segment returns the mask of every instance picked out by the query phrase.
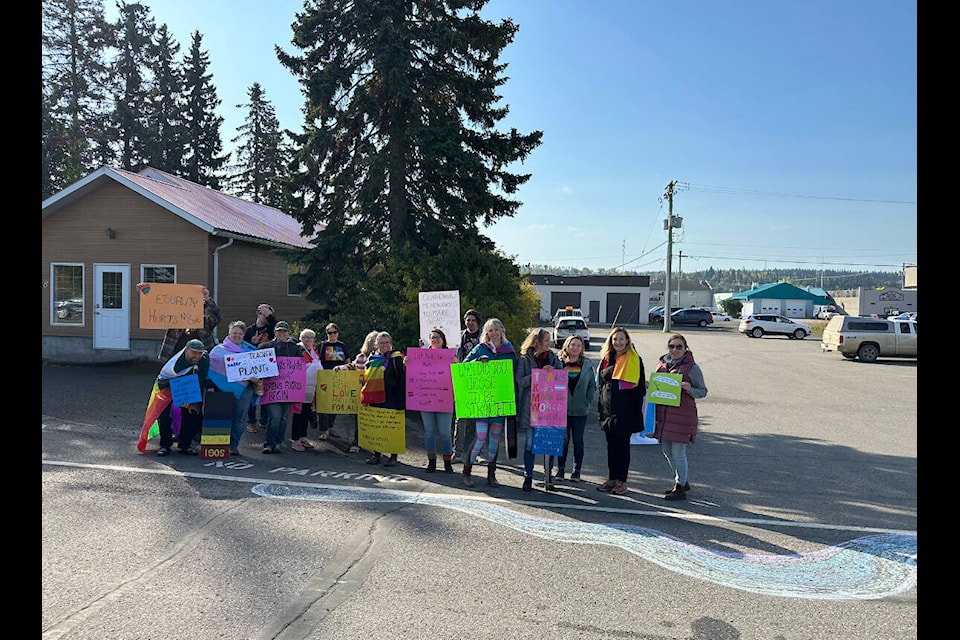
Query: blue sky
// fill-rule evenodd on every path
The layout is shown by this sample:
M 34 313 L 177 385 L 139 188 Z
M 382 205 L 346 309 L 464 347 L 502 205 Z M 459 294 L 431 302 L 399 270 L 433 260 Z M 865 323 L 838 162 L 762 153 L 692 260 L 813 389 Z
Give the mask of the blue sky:
M 511 18 L 520 28 L 500 59 L 508 65 L 502 96 L 510 111 L 500 127 L 544 131 L 543 142 L 516 171 L 534 174 L 517 196 L 523 203 L 516 216 L 484 230 L 505 253 L 526 264 L 651 271 L 666 268 L 666 185 L 674 180 L 681 184 L 673 200 L 674 214 L 683 217 L 683 228 L 674 231 L 673 270 L 795 268 L 894 271 L 917 262 L 917 2 L 899 0 L 673 0 L 667 3 L 650 0 L 492 0 L 482 12 L 489 19 Z M 158 24 L 166 23 L 185 52 L 193 31 L 202 33 L 225 122 L 221 134 L 228 148 L 244 115 L 247 88 L 259 81 L 285 129 L 302 128 L 300 85 L 276 60 L 274 44 L 293 54 L 291 22 L 302 8 L 301 0 L 145 0 Z

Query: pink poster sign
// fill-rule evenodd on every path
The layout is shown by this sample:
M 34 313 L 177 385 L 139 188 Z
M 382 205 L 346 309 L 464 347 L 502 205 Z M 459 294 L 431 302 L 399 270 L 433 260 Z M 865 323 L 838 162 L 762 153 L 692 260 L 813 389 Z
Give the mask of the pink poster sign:
M 264 394 L 260 399 L 260 404 L 267 404 L 280 402 L 297 403 L 303 403 L 305 398 L 306 378 L 306 363 L 302 357 L 276 357 L 278 372 L 277 376 L 263 379 L 264 387 Z
M 455 362 L 455 350 L 449 349 L 408 348 L 407 352 L 406 379 L 406 409 L 439 412 L 453 412 L 454 396 L 450 365 Z
M 568 378 L 567 371 L 560 369 L 554 369 L 547 371 L 535 368 L 532 372 L 531 387 L 531 426 L 539 427 L 548 426 L 566 426 Z

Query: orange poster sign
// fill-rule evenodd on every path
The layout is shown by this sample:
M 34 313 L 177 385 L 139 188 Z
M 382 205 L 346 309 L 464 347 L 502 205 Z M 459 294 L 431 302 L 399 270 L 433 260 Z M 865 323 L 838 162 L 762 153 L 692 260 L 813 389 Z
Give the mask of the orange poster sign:
M 147 283 L 140 287 L 140 328 L 149 329 L 167 329 L 171 328 L 188 329 L 203 328 L 204 303 L 203 298 L 203 285 L 157 283 Z

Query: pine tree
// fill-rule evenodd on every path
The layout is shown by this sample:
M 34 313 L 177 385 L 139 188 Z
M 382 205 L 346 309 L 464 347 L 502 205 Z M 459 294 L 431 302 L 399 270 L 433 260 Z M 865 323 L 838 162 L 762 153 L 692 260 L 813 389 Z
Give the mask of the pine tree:
M 221 103 L 209 72 L 209 53 L 201 49 L 202 35 L 195 31 L 192 35 L 191 47 L 184 61 L 186 102 L 185 120 L 186 134 L 184 164 L 187 179 L 216 190 L 220 189 L 221 174 L 219 173 L 229 158 L 229 154 L 221 155 L 223 148 L 220 130 L 224 118 L 216 114 L 216 109 Z
M 105 57 L 111 38 L 105 19 L 101 0 L 45 0 L 42 4 L 42 161 L 43 183 L 42 193 L 45 198 L 82 177 L 102 163 L 103 158 L 110 156 L 109 150 L 99 143 L 108 129 L 110 94 L 107 83 L 108 73 Z
M 230 183 L 236 195 L 255 202 L 279 208 L 283 207 L 283 194 L 280 179 L 284 175 L 288 153 L 283 144 L 283 135 L 274 108 L 259 83 L 255 82 L 248 89 L 247 93 L 249 102 L 235 106 L 247 109 L 247 116 L 238 128 L 238 135 L 230 141 L 236 144 L 235 150 L 237 163 L 230 168 L 235 171 L 230 178 Z
M 148 98 L 151 88 L 150 69 L 155 68 L 153 39 L 156 27 L 147 7 L 138 3 L 129 4 L 121 2 L 118 6 L 120 15 L 116 27 L 118 35 L 116 45 L 119 51 L 113 65 L 119 87 L 113 115 L 121 168 L 132 171 L 138 171 L 146 165 L 150 128 L 148 117 L 150 107 Z
M 304 53 L 299 57 L 277 49 L 280 62 L 298 76 L 307 96 L 303 133 L 294 136 L 295 152 L 289 188 L 290 204 L 317 248 L 301 258 L 310 265 L 305 279 L 311 289 L 308 297 L 335 313 L 339 304 L 370 276 L 381 279 L 389 252 L 402 250 L 413 260 L 407 246 L 429 256 L 452 239 L 478 239 L 486 251 L 495 251 L 477 229 L 514 214 L 521 203 L 511 198 L 531 175 L 510 173 L 509 166 L 524 159 L 541 143 L 542 131 L 522 135 L 514 128 L 505 133 L 496 128 L 509 109 L 498 104 L 506 65 L 497 62 L 500 52 L 513 40 L 518 28 L 509 18 L 495 24 L 478 16 L 487 0 L 318 0 L 297 15 L 292 43 Z M 515 264 L 512 270 L 519 283 L 519 272 Z
M 163 24 L 158 28 L 153 46 L 152 86 L 148 98 L 147 138 L 145 144 L 145 161 L 150 166 L 175 175 L 184 174 L 183 160 L 185 132 L 183 116 L 184 104 L 184 80 L 180 61 L 177 56 L 181 47 L 170 34 L 167 25 Z

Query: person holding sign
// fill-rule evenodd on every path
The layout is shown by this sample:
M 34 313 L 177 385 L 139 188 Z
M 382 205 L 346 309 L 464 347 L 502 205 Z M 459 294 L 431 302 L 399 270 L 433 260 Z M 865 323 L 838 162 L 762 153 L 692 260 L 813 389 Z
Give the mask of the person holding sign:
M 668 352 L 659 358 L 657 372 L 664 372 L 682 375 L 680 398 L 680 406 L 656 405 L 656 412 L 654 438 L 660 440 L 663 454 L 674 473 L 674 486 L 665 492 L 665 500 L 683 500 L 690 489 L 688 478 L 687 445 L 695 442 L 698 429 L 698 415 L 696 399 L 704 398 L 708 392 L 701 369 L 694 359 L 693 353 L 689 350 L 686 338 L 681 334 L 674 334 L 667 341 Z
M 286 434 L 288 418 L 293 402 L 271 402 L 263 406 L 267 414 L 267 427 L 264 445 L 262 452 L 266 454 L 277 454 L 281 452 L 281 446 Z M 290 325 L 285 321 L 278 321 L 274 327 L 275 339 L 261 343 L 257 349 L 273 348 L 278 359 L 285 357 L 302 359 L 302 352 L 297 343 L 290 334 Z
M 555 353 L 550 348 L 552 338 L 548 330 L 540 328 L 532 330 L 522 343 L 515 373 L 517 392 L 518 430 L 524 433 L 524 478 L 521 490 L 528 492 L 532 490 L 535 455 L 533 451 L 534 428 L 531 424 L 531 383 L 534 368 L 546 371 L 563 368 L 563 364 Z M 553 490 L 555 486 L 545 477 L 545 490 Z
M 201 394 L 207 389 L 216 388 L 209 376 L 210 359 L 200 339 L 190 339 L 184 348 L 169 359 L 162 368 L 156 383 L 158 390 L 171 389 L 173 380 L 179 380 L 188 376 L 196 375 Z M 178 403 L 181 410 L 181 424 L 178 439 L 178 452 L 187 455 L 199 455 L 192 445 L 195 435 L 201 431 L 203 422 L 203 404 L 202 395 L 200 401 Z M 165 456 L 171 452 L 173 442 L 172 417 L 171 411 L 176 400 L 176 391 L 173 400 L 167 405 L 157 418 L 160 438 L 160 446 L 156 455 Z
M 430 411 L 421 409 L 420 413 L 424 429 L 424 441 L 428 459 L 426 472 L 431 473 L 436 471 L 438 450 L 443 458 L 444 472 L 453 473 L 452 458 L 452 411 Z M 430 349 L 443 350 L 449 349 L 445 334 L 441 329 L 434 327 L 429 333 Z M 451 358 L 456 362 L 455 356 L 450 349 Z M 443 368 L 449 373 L 449 367 L 446 363 Z
M 463 484 L 468 487 L 473 487 L 474 483 L 471 477 L 472 467 L 489 439 L 488 454 L 489 453 L 487 482 L 490 487 L 500 486 L 495 477 L 500 440 L 504 430 L 506 415 L 476 418 L 476 438 L 462 469 Z M 505 327 L 499 318 L 490 318 L 484 324 L 482 332 L 483 338 L 467 355 L 462 362 L 466 363 L 474 361 L 485 362 L 492 360 L 511 360 L 516 369 L 516 355 L 513 345 L 507 340 Z
M 476 436 L 476 427 L 475 420 L 471 418 L 460 418 L 453 416 L 453 440 L 454 454 L 452 459 L 453 463 L 462 463 L 467 454 L 472 447 Z M 467 354 L 481 341 L 481 329 L 482 317 L 476 309 L 470 308 L 465 313 L 463 319 L 465 327 L 460 336 L 460 345 L 457 350 L 456 358 L 458 362 L 463 362 Z
M 646 377 L 643 362 L 636 350 L 626 329 L 622 327 L 613 327 L 601 350 L 601 362 L 598 372 L 598 410 L 600 427 L 605 433 L 607 445 L 608 479 L 603 484 L 597 486 L 597 490 L 622 495 L 628 492 L 626 482 L 630 464 L 630 435 L 644 430 L 643 400 L 646 394 Z
M 379 332 L 376 339 L 376 352 L 371 355 L 366 365 L 360 398 L 361 404 L 377 407 L 405 411 L 406 393 L 406 377 L 404 355 L 401 351 L 394 351 L 392 337 L 387 331 Z M 382 457 L 380 451 L 374 451 L 365 463 L 373 465 L 380 464 Z M 384 465 L 389 467 L 396 466 L 398 462 L 398 454 L 392 453 Z
M 230 392 L 235 396 L 231 425 L 230 442 L 230 455 L 235 456 L 240 455 L 239 444 L 244 433 L 248 410 L 255 398 L 258 387 L 262 389 L 262 385 L 257 377 L 231 382 L 229 381 L 226 366 L 226 359 L 238 353 L 257 350 L 253 345 L 243 340 L 246 330 L 246 325 L 241 319 L 229 323 L 228 336 L 210 352 L 210 376 L 219 391 Z
M 568 375 L 568 394 L 566 432 L 563 453 L 559 458 L 556 479 L 563 479 L 565 474 L 565 465 L 568 455 L 569 445 L 572 438 L 574 453 L 574 469 L 569 478 L 572 481 L 580 481 L 584 452 L 584 434 L 589 410 L 597 397 L 596 366 L 593 361 L 585 356 L 583 338 L 576 335 L 569 335 L 565 341 L 559 353 L 559 357 Z

